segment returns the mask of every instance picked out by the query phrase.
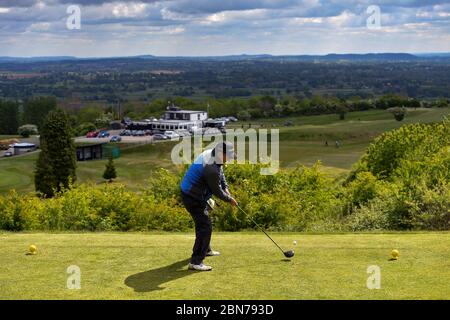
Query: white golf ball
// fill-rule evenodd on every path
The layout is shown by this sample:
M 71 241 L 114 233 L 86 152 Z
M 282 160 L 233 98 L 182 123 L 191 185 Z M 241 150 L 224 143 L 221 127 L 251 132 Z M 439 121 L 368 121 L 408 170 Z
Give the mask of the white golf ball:
M 297 241 L 294 240 L 293 243 L 293 245 L 297 245 Z

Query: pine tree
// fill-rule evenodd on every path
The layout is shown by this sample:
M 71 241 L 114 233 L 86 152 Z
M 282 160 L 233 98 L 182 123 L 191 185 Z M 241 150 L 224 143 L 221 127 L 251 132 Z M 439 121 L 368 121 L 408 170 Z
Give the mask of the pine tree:
M 106 180 L 110 180 L 108 181 L 110 182 L 117 177 L 117 175 L 114 163 L 112 153 L 109 158 L 109 160 L 105 167 L 105 170 L 103 174 L 103 178 Z
M 40 137 L 40 144 L 41 152 L 36 163 L 35 178 L 35 185 L 36 191 L 47 197 L 51 197 L 62 188 L 66 188 L 76 180 L 76 148 L 71 134 L 72 130 L 70 124 L 68 115 L 62 109 L 58 109 L 48 114 L 43 125 Z

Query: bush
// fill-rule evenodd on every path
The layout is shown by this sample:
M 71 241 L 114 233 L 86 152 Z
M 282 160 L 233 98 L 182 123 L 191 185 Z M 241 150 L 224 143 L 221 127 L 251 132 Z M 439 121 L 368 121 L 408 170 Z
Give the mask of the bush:
M 417 124 L 405 125 L 398 129 L 384 133 L 379 137 L 370 145 L 365 154 L 360 160 L 350 178 L 354 179 L 356 173 L 360 171 L 368 171 L 378 178 L 386 178 L 390 177 L 403 161 L 408 159 L 416 161 L 420 161 L 426 157 L 440 151 L 444 147 L 450 145 L 450 121 L 446 120 L 441 123 L 435 124 Z
M 103 177 L 104 179 L 110 181 L 108 182 L 112 182 L 113 179 L 117 178 L 117 175 L 113 159 L 113 155 L 111 154 L 109 158 L 108 162 L 105 166 L 105 170 L 103 174 Z
M 345 210 L 347 213 L 351 213 L 353 207 L 358 207 L 366 203 L 374 198 L 378 195 L 381 182 L 370 172 L 364 171 L 356 174 L 356 179 L 349 183 L 346 189 L 347 205 Z
M 389 229 L 388 215 L 385 211 L 385 205 L 377 201 L 367 206 L 364 206 L 357 209 L 353 214 L 349 216 L 346 222 L 348 230 L 355 232 L 356 231 L 371 231 L 384 230 Z
M 425 189 L 424 191 L 417 200 L 412 210 L 412 216 L 413 218 L 412 223 L 415 229 L 428 230 L 450 230 L 450 184 L 444 184 L 442 185 L 438 185 L 432 189 Z
M 39 226 L 35 213 L 39 212 L 41 208 L 39 201 L 33 201 L 35 200 L 34 196 L 20 196 L 13 190 L 5 197 L 0 197 L 0 229 L 11 231 L 33 230 Z
M 411 229 L 444 230 L 449 229 L 449 215 L 448 186 L 450 182 L 450 123 L 447 119 L 441 123 L 426 125 L 420 124 L 404 126 L 397 130 L 387 132 L 378 138 L 370 147 L 348 179 L 346 186 L 347 196 L 346 211 L 353 213 L 347 222 L 351 229 L 375 228 L 381 227 L 398 230 Z
M 18 134 L 25 138 L 27 138 L 31 135 L 36 135 L 38 134 L 38 130 L 36 125 L 30 124 L 25 124 L 27 125 L 23 125 L 18 128 Z
M 398 121 L 402 121 L 404 118 L 407 112 L 407 109 L 404 107 L 393 107 L 395 108 L 390 108 L 386 110 L 393 114 L 394 118 Z
M 274 230 L 295 230 L 299 231 L 313 229 L 316 224 L 320 224 L 324 221 L 337 221 L 340 217 L 340 201 L 337 197 L 339 188 L 330 179 L 320 172 L 319 163 L 312 168 L 300 166 L 291 171 L 281 171 L 274 175 L 259 175 L 262 165 L 247 165 L 228 165 L 225 170 L 228 181 L 231 185 L 231 192 L 239 201 L 240 206 L 259 224 L 266 228 Z M 228 206 L 223 206 L 214 210 L 212 214 L 215 225 L 219 230 L 234 231 L 256 227 L 242 212 L 233 209 Z
M 115 231 L 142 230 L 153 230 L 176 231 L 185 230 L 192 227 L 191 217 L 183 207 L 174 199 L 161 202 L 150 196 L 144 196 L 126 190 L 125 186 L 118 184 L 108 184 L 100 187 L 89 184 L 84 184 L 77 187 L 72 187 L 60 191 L 54 198 L 42 199 L 33 195 L 21 196 L 14 192 L 6 196 L 0 196 L 0 229 L 13 231 L 30 230 Z
M 97 129 L 95 125 L 93 123 L 89 122 L 85 123 L 83 123 L 76 128 L 75 131 L 75 135 L 80 136 L 84 136 L 89 132 L 95 131 Z

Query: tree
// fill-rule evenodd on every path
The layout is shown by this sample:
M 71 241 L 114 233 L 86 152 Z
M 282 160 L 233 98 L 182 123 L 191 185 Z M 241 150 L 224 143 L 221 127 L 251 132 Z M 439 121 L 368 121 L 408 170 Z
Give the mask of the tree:
M 341 120 L 345 120 L 345 117 L 349 110 L 346 106 L 342 105 L 337 105 L 335 108 L 337 113 L 338 113 L 340 121 Z
M 87 134 L 89 132 L 94 131 L 96 130 L 96 126 L 92 123 L 88 122 L 89 123 L 83 123 L 78 126 L 75 131 L 75 134 L 79 136 L 83 136 Z
M 250 119 L 251 117 L 250 113 L 246 110 L 242 110 L 237 113 L 237 116 L 240 121 L 241 120 L 246 121 Z
M 16 134 L 19 124 L 19 107 L 16 102 L 8 101 L 0 101 L 0 134 Z
M 113 115 L 110 113 L 107 113 L 103 114 L 98 118 L 94 120 L 94 123 L 97 128 L 105 128 L 109 127 L 110 122 L 113 120 Z
M 26 124 L 19 127 L 17 132 L 23 137 L 26 138 L 30 136 L 31 135 L 37 135 L 38 133 L 37 126 L 35 125 L 30 124 Z
M 104 112 L 103 111 L 101 107 L 102 106 L 94 105 L 89 105 L 79 110 L 79 111 L 76 116 L 78 124 L 87 123 L 92 123 L 97 119 L 101 118 Z
M 57 105 L 56 103 L 56 99 L 52 97 L 37 97 L 39 98 L 30 99 L 24 103 L 24 115 L 23 113 L 24 122 L 37 125 L 40 132 L 47 115 L 50 111 L 55 110 Z
M 275 104 L 274 110 L 275 112 L 278 117 L 282 117 L 283 116 L 284 106 L 279 102 L 277 102 L 276 106 Z
M 112 153 L 109 158 L 108 162 L 105 167 L 105 172 L 104 170 L 103 177 L 104 179 L 110 181 L 108 182 L 112 182 L 113 179 L 117 178 L 117 175 L 114 163 Z
M 442 97 L 438 99 L 433 102 L 433 105 L 436 107 L 441 108 L 445 108 L 449 106 L 449 102 L 446 98 L 442 98 Z
M 403 120 L 405 116 L 407 111 L 405 107 L 396 107 L 392 108 L 389 108 L 388 111 L 392 113 L 397 121 L 401 121 Z
M 60 108 L 50 112 L 45 120 L 41 131 L 40 140 L 40 146 L 41 150 L 36 164 L 35 177 L 35 185 L 36 191 L 47 197 L 51 197 L 63 188 L 69 187 L 71 183 L 75 182 L 76 178 L 76 148 L 71 134 L 72 130 L 70 126 L 68 115 Z

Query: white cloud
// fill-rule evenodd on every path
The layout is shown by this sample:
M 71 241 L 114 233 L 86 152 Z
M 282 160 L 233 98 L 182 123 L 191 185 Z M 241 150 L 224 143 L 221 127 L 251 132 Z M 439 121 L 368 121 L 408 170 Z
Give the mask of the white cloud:
M 38 23 L 34 23 L 27 28 L 27 31 L 31 32 L 34 31 L 48 31 L 50 28 L 51 24 L 47 22 L 42 22 Z
M 137 17 L 141 15 L 145 12 L 147 5 L 144 3 L 125 3 L 121 3 L 115 4 L 112 9 L 112 14 L 116 17 Z
M 450 31 L 450 5 L 448 1 L 430 0 L 425 1 L 411 0 L 379 0 L 376 4 L 380 6 L 382 14 L 382 28 L 377 31 L 369 31 L 366 26 L 367 15 L 366 10 L 371 1 L 365 0 L 157 0 L 0 0 L 0 55 L 30 52 L 50 54 L 75 54 L 64 50 L 76 48 L 76 53 L 82 55 L 101 54 L 107 52 L 111 55 L 125 55 L 147 53 L 170 55 L 180 52 L 187 55 L 202 54 L 270 53 L 287 54 L 368 51 L 367 40 L 373 41 L 378 52 L 385 50 L 406 51 L 421 45 L 429 51 L 450 51 L 449 35 Z M 65 28 L 66 11 L 68 4 L 78 3 L 81 7 L 82 19 L 82 29 L 74 33 Z M 39 32 L 46 41 L 38 41 L 35 33 Z

